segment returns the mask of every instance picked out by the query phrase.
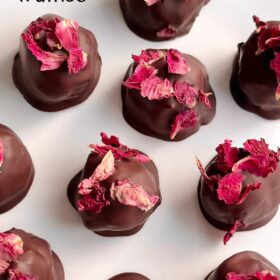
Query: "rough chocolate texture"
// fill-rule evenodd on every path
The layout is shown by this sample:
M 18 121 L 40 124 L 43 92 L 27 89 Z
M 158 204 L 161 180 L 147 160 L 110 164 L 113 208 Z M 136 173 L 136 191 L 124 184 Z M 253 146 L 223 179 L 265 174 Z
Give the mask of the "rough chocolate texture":
M 34 107 L 40 110 L 49 112 L 62 110 L 83 102 L 90 96 L 97 84 L 100 76 L 101 66 L 101 59 L 98 53 L 96 37 L 89 31 L 81 27 L 79 29 L 80 46 L 88 55 L 88 63 L 85 69 L 77 74 L 69 74 L 66 61 L 58 70 L 46 71 L 40 71 L 40 63 L 27 48 L 26 44 L 22 38 L 20 40 L 20 49 L 14 60 L 13 73 L 14 83 L 23 95 L 26 100 Z M 56 17 L 60 18 L 59 16 L 51 15 L 47 15 L 42 17 L 49 19 Z
M 161 41 L 170 39 L 187 34 L 191 29 L 195 20 L 203 6 L 207 4 L 210 0 L 163 0 L 151 6 L 147 5 L 144 0 L 120 0 L 120 5 L 125 21 L 130 29 L 139 36 L 151 41 Z M 167 27 L 171 27 L 176 31 L 175 35 L 169 38 L 164 38 L 157 36 L 157 33 Z
M 9 210 L 19 203 L 26 195 L 29 190 L 34 178 L 34 168 L 31 157 L 26 148 L 22 142 L 16 134 L 10 129 L 4 125 L 0 124 L 0 139 L 2 140 L 4 147 L 4 160 L 3 164 L 0 168 L 0 214 L 1 214 Z
M 60 260 L 56 254 L 52 251 L 50 246 L 48 242 L 40 238 L 26 232 L 22 230 L 14 228 L 7 232 L 16 234 L 21 237 L 23 241 L 24 245 L 23 244 L 24 253 L 17 258 L 17 262 L 12 263 L 11 268 L 22 273 L 36 277 L 40 280 L 64 280 L 64 272 L 62 264 Z M 0 275 L 0 280 L 8 280 L 8 277 L 4 275 Z
M 96 233 L 103 236 L 125 236 L 134 234 L 140 230 L 149 217 L 159 205 L 161 201 L 158 172 L 155 164 L 151 161 L 147 163 L 140 163 L 134 158 L 115 160 L 115 165 L 116 169 L 115 173 L 106 180 L 101 182 L 101 186 L 106 189 L 106 196 L 112 204 L 103 208 L 100 214 L 89 211 L 79 212 L 85 226 Z M 135 207 L 123 205 L 110 197 L 110 188 L 112 183 L 118 180 L 126 179 L 130 178 L 133 182 L 142 186 L 148 194 L 158 195 L 160 198 L 159 202 L 149 211 L 145 212 Z M 80 197 L 78 190 L 78 185 L 82 180 L 91 176 L 96 168 L 101 163 L 102 158 L 95 153 L 91 153 L 88 158 L 86 163 L 84 169 L 75 176 L 70 183 L 68 189 L 68 197 L 72 205 L 76 208 L 76 203 Z
M 255 252 L 249 251 L 244 251 L 246 252 L 241 252 L 234 255 L 227 259 L 215 270 L 204 280 L 225 280 L 227 273 L 231 272 L 235 272 L 237 274 L 254 274 L 261 271 L 269 271 L 280 277 L 280 271 L 271 263 L 265 258 L 261 255 Z
M 278 164 L 277 170 L 269 175 L 265 178 L 256 176 L 247 172 L 242 173 L 244 176 L 243 185 L 248 185 L 259 181 L 262 185 L 261 189 L 251 192 L 247 197 L 243 203 L 239 205 L 235 204 L 231 205 L 227 205 L 222 201 L 218 200 L 216 191 L 212 191 L 201 177 L 198 188 L 198 195 L 200 207 L 203 214 L 208 221 L 211 224 L 219 229 L 228 231 L 233 225 L 236 220 L 241 220 L 245 223 L 247 227 L 238 229 L 242 231 L 252 230 L 263 226 L 273 218 L 278 209 L 280 201 L 280 183 L 279 179 L 280 175 L 280 169 Z M 206 168 L 206 171 L 209 176 L 214 175 L 219 173 L 216 164 L 216 158 L 214 158 Z
M 238 52 L 234 60 L 233 69 L 230 86 L 232 95 L 237 104 L 244 109 L 259 115 L 264 118 L 271 119 L 280 119 L 280 101 L 276 101 L 275 94 L 277 87 L 277 79 L 274 71 L 269 66 L 270 61 L 274 58 L 273 50 L 269 50 L 257 55 L 256 54 L 258 47 L 257 43 L 258 39 L 258 34 L 254 31 L 246 42 L 238 44 Z M 280 21 L 272 21 L 267 23 L 269 27 L 280 24 Z
M 148 278 L 140 274 L 136 273 L 122 273 L 124 274 L 120 274 L 109 279 L 110 280 L 149 280 Z
M 158 100 L 150 100 L 141 96 L 138 90 L 122 87 L 123 115 L 126 121 L 135 129 L 141 133 L 150 136 L 171 142 L 170 135 L 172 125 L 177 115 L 186 108 L 186 106 L 178 102 L 175 97 Z M 195 87 L 205 92 L 213 92 L 213 91 L 209 83 L 208 75 L 205 68 L 201 62 L 193 56 L 187 54 L 183 54 L 192 70 L 183 75 L 172 74 L 168 73 L 166 62 L 164 58 L 152 64 L 154 66 L 159 70 L 157 75 L 161 78 L 167 78 L 172 83 L 178 81 L 187 81 Z M 181 141 L 198 131 L 201 125 L 206 125 L 214 118 L 216 111 L 216 99 L 213 93 L 209 98 L 211 105 L 211 109 L 207 108 L 204 104 L 198 102 L 194 109 L 199 117 L 199 120 L 195 126 L 181 131 L 178 133 L 173 141 Z M 134 62 L 129 68 L 125 76 L 124 82 L 133 72 L 136 66 Z

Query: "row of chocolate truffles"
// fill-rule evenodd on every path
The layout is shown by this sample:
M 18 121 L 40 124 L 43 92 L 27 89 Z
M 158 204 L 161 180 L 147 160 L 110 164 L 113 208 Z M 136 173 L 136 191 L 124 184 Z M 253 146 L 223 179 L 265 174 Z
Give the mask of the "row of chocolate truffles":
M 150 216 L 161 203 L 161 197 L 158 172 L 156 166 L 150 157 L 139 150 L 133 149 L 121 143 L 118 137 L 114 136 L 108 137 L 105 133 L 101 133 L 102 145 L 94 144 L 89 145 L 91 151 L 84 167 L 71 181 L 68 188 L 68 198 L 81 217 L 85 226 L 96 233 L 105 236 L 125 236 L 134 234 L 140 230 Z M 257 140 L 251 139 L 245 142 L 242 148 L 233 147 L 231 141 L 227 140 L 216 148 L 217 154 L 205 168 L 197 158 L 197 163 L 201 176 L 198 187 L 198 199 L 203 214 L 210 223 L 219 229 L 228 231 L 224 238 L 224 244 L 228 241 L 236 231 L 251 230 L 262 226 L 269 222 L 277 212 L 280 201 L 279 164 L 280 152 L 271 150 L 264 139 Z M 31 158 L 26 148 L 16 134 L 7 127 L 0 125 L 0 213 L 6 212 L 20 202 L 26 195 L 32 183 L 34 175 L 34 169 Z
M 180 141 L 198 131 L 201 125 L 206 125 L 214 118 L 216 110 L 216 101 L 214 93 L 209 83 L 207 71 L 201 62 L 191 55 L 181 53 L 174 49 L 149 49 L 143 51 L 138 55 L 133 55 L 133 62 L 126 73 L 122 86 L 123 114 L 125 119 L 133 128 L 146 135 L 169 141 Z M 77 22 L 52 15 L 48 15 L 40 18 L 30 24 L 24 31 L 21 36 L 19 53 L 15 57 L 13 72 L 14 82 L 24 97 L 32 106 L 45 111 L 58 111 L 79 104 L 88 98 L 93 91 L 99 79 L 101 67 L 101 60 L 98 52 L 96 39 L 90 31 L 80 27 Z M 263 22 L 254 17 L 257 28 L 246 42 L 239 45 L 239 51 L 234 61 L 233 72 L 231 82 L 231 91 L 234 98 L 239 105 L 245 109 L 256 113 L 266 118 L 273 119 L 280 118 L 280 83 L 280 22 Z

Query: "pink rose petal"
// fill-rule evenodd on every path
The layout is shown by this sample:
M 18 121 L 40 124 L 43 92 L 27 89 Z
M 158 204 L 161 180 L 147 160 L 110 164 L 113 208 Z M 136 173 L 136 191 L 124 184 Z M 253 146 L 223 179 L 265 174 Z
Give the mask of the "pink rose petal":
M 193 108 L 197 104 L 198 94 L 198 90 L 192 86 L 192 85 L 185 81 L 176 81 L 174 89 L 175 90 L 174 94 L 178 102 L 185 105 L 189 108 Z
M 141 210 L 146 212 L 150 210 L 158 203 L 159 199 L 159 197 L 155 195 L 150 195 L 144 190 L 142 186 L 135 184 L 128 179 L 124 179 L 126 180 L 121 180 L 114 183 L 112 185 L 110 190 L 112 199 L 117 200 L 122 204 L 139 208 Z
M 276 100 L 279 101 L 280 99 L 280 53 L 278 52 L 275 53 L 275 57 L 270 63 L 270 68 L 274 71 L 277 78 L 277 88 L 275 96 Z
M 228 231 L 224 237 L 224 244 L 226 245 L 227 243 L 233 236 L 238 230 L 238 229 L 246 227 L 246 225 L 242 222 L 244 221 L 236 220 L 232 228 Z
M 88 59 L 88 57 L 86 53 L 79 48 L 75 49 L 73 49 L 69 51 L 69 55 L 67 61 L 69 74 L 76 74 L 83 70 L 87 65 Z
M 19 255 L 23 254 L 23 242 L 21 238 L 17 235 L 13 233 L 0 233 L 0 259 L 8 261 L 15 260 Z
M 141 96 L 146 97 L 150 100 L 160 100 L 165 98 L 169 98 L 173 96 L 173 87 L 169 80 L 168 79 L 162 80 L 161 78 L 152 76 L 144 80 L 141 84 L 141 90 L 140 92 Z
M 170 38 L 174 37 L 177 33 L 177 31 L 171 26 L 168 27 L 163 29 L 158 32 L 157 33 L 157 37 L 164 38 Z
M 182 75 L 186 73 L 189 71 L 189 67 L 185 58 L 180 52 L 174 49 L 169 49 L 167 53 L 167 61 L 169 73 L 176 74 L 180 74 Z
M 275 273 L 268 271 L 257 271 L 255 275 L 258 280 L 279 280 L 278 276 L 276 275 L 273 274 Z
M 195 111 L 194 111 L 190 109 L 180 113 L 176 116 L 175 120 L 172 126 L 170 137 L 171 140 L 175 140 L 174 139 L 178 133 L 186 129 L 188 129 L 196 126 L 199 120 L 199 118 Z
M 8 268 L 10 267 L 10 263 L 6 261 L 0 259 L 0 275 L 5 273 Z
M 203 91 L 199 90 L 199 101 L 203 103 L 208 109 L 211 109 L 211 104 L 209 98 L 209 96 L 213 94 L 214 93 L 204 93 Z
M 34 277 L 30 275 L 24 274 L 18 271 L 12 269 L 10 270 L 9 271 L 9 280 L 40 280 L 36 277 Z
M 239 173 L 231 172 L 233 173 L 228 174 L 221 179 L 218 183 L 218 190 L 217 188 L 218 199 L 225 202 L 225 204 L 230 205 L 234 204 L 238 201 L 241 194 L 243 177 L 244 176 Z
M 161 1 L 159 0 L 144 0 L 147 5 L 150 6 L 151 6 Z
M 153 77 L 156 75 L 157 71 L 154 67 L 146 65 L 139 64 L 136 68 L 133 74 L 124 82 L 123 83 L 124 86 L 130 89 L 134 89 L 141 90 L 141 83 L 144 81 L 148 78 Z
M 273 273 L 268 271 L 264 271 L 260 272 L 259 271 L 254 274 L 236 274 L 235 272 L 231 272 L 227 273 L 226 280 L 278 280 L 278 276 L 274 275 Z
M 119 147 L 123 145 L 120 142 L 119 137 L 114 136 L 108 137 L 107 133 L 101 132 L 101 140 L 103 144 L 115 147 Z
M 4 160 L 4 147 L 2 139 L 0 137 L 0 169 L 2 167 Z
M 235 203 L 238 205 L 242 204 L 247 197 L 251 191 L 257 190 L 261 188 L 262 186 L 262 184 L 260 183 L 253 183 L 255 184 L 251 184 L 243 188 L 242 192 L 237 202 Z
M 132 57 L 135 62 L 136 63 L 140 64 L 144 64 L 146 63 L 150 65 L 155 62 L 159 60 L 164 57 L 165 57 L 165 53 L 163 51 L 157 50 L 156 51 L 152 50 L 143 50 L 139 56 L 136 55 L 132 55 Z

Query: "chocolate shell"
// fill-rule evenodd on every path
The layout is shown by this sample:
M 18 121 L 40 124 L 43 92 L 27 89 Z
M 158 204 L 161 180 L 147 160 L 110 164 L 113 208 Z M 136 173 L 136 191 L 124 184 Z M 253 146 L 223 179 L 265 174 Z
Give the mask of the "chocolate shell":
M 123 115 L 128 124 L 141 133 L 153 137 L 168 141 L 180 141 L 185 139 L 198 131 L 202 125 L 206 125 L 211 122 L 215 115 L 216 111 L 216 99 L 214 94 L 209 95 L 209 100 L 211 105 L 210 109 L 200 102 L 195 106 L 194 110 L 199 117 L 199 121 L 193 126 L 183 130 L 178 133 L 175 138 L 171 140 L 170 136 L 172 125 L 177 115 L 186 109 L 186 105 L 179 103 L 175 97 L 167 98 L 160 100 L 151 100 L 142 97 L 137 89 L 128 89 L 123 85 L 121 90 L 123 106 Z M 192 56 L 187 54 L 183 54 L 184 58 L 186 59 L 191 70 L 184 75 L 170 74 L 166 66 L 166 61 L 165 57 L 151 65 L 158 69 L 158 73 L 157 76 L 163 79 L 167 78 L 171 83 L 175 83 L 177 81 L 185 81 L 197 88 L 207 93 L 209 92 L 213 93 L 209 80 L 207 72 L 204 66 L 199 60 Z M 125 76 L 124 81 L 132 74 L 135 69 L 136 65 L 134 62 L 129 68 Z M 162 51 L 167 52 L 167 50 L 163 50 Z
M 115 172 L 108 178 L 100 183 L 102 188 L 105 190 L 105 196 L 109 202 L 109 206 L 103 207 L 99 214 L 94 211 L 78 211 L 78 202 L 81 198 L 78 186 L 85 179 L 90 178 L 103 159 L 104 158 L 94 152 L 92 152 L 88 157 L 84 169 L 73 178 L 68 187 L 68 197 L 71 203 L 80 215 L 86 228 L 100 235 L 109 237 L 114 236 L 127 236 L 137 233 L 143 226 L 149 217 L 161 203 L 161 198 L 159 186 L 159 180 L 157 168 L 151 160 L 145 163 L 139 162 L 135 157 L 116 159 L 115 162 Z M 158 196 L 158 200 L 154 206 L 146 212 L 137 207 L 123 204 L 112 198 L 111 194 L 112 184 L 120 180 L 124 180 L 129 179 L 136 184 L 140 185 L 148 194 Z
M 139 36 L 148 40 L 156 41 L 160 41 L 172 39 L 187 34 L 191 29 L 195 20 L 203 6 L 207 4 L 210 0 L 162 0 L 150 6 L 146 4 L 145 0 L 120 0 L 120 5 L 125 21 L 130 29 Z
M 79 27 L 78 32 L 81 49 L 87 54 L 87 64 L 85 68 L 78 73 L 72 74 L 68 74 L 67 64 L 65 61 L 58 69 L 49 71 L 40 71 L 41 64 L 30 51 L 22 37 L 20 40 L 20 47 L 19 52 L 15 57 L 13 69 L 13 78 L 15 84 L 22 94 L 25 99 L 34 107 L 40 110 L 50 112 L 62 110 L 74 106 L 83 102 L 91 95 L 97 84 L 100 76 L 101 66 L 101 59 L 98 52 L 98 48 L 96 39 L 92 32 L 82 27 Z M 41 18 L 47 19 L 62 18 L 55 15 L 46 15 Z M 28 31 L 26 28 L 24 32 Z
M 231 229 L 236 220 L 242 220 L 246 226 L 237 230 L 242 231 L 246 231 L 255 229 L 263 226 L 269 222 L 275 215 L 278 209 L 280 201 L 280 170 L 279 163 L 275 172 L 269 174 L 266 178 L 258 177 L 247 172 L 243 172 L 244 179 L 242 185 L 249 185 L 258 182 L 262 184 L 262 188 L 249 193 L 244 202 L 239 205 L 238 204 L 228 205 L 222 201 L 217 199 L 217 193 L 211 190 L 203 178 L 200 179 L 198 190 L 198 195 L 200 207 L 203 214 L 209 223 L 219 229 L 227 231 Z M 214 158 L 206 168 L 207 176 L 220 174 L 216 164 L 216 158 Z
M 149 280 L 148 278 L 140 274 L 136 273 L 122 273 L 124 274 L 120 274 L 109 279 L 110 280 Z
M 32 276 L 39 280 L 64 280 L 64 272 L 62 264 L 56 253 L 52 251 L 50 246 L 48 242 L 38 237 L 19 229 L 12 229 L 6 233 L 13 233 L 17 235 L 22 239 L 23 243 L 23 247 L 24 253 L 18 256 L 16 262 L 11 263 L 11 268 L 18 272 Z M 6 280 L 10 279 L 4 275 L 0 275 L 0 280 Z
M 255 252 L 249 251 L 244 251 L 246 252 L 241 252 L 234 255 L 227 259 L 216 269 L 212 272 L 210 274 L 205 280 L 225 280 L 228 273 L 233 272 L 237 274 L 253 275 L 257 272 L 267 271 L 272 273 L 280 278 L 280 271 L 271 263 L 265 258 L 261 255 Z M 244 278 L 239 278 L 242 279 Z
M 274 56 L 273 50 L 268 50 L 260 54 L 256 55 L 256 52 L 258 48 L 258 33 L 253 32 L 247 41 L 238 45 L 238 53 L 234 59 L 233 70 L 230 84 L 232 96 L 238 105 L 244 109 L 259 115 L 264 118 L 269 119 L 280 119 L 280 101 L 275 100 L 275 94 L 277 87 L 277 79 L 274 71 L 270 67 L 270 63 Z M 280 21 L 272 21 L 268 23 L 268 27 L 279 25 Z
M 33 181 L 34 175 L 34 168 L 31 157 L 26 148 L 22 142 L 16 134 L 10 129 L 4 125 L 0 124 L 0 139 L 3 145 L 3 163 L 0 168 L 0 212 L 1 214 L 9 210 L 19 203 L 26 195 L 30 188 Z

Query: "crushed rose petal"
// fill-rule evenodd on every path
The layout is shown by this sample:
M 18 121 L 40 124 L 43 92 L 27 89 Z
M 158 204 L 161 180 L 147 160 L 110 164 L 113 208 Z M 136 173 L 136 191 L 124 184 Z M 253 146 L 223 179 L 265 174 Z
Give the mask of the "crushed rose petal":
M 167 61 L 169 73 L 176 74 L 181 74 L 181 75 L 185 74 L 189 71 L 189 67 L 185 58 L 182 54 L 182 53 L 177 50 L 173 49 L 169 49 L 167 53 Z
M 194 110 L 190 109 L 182 112 L 177 115 L 172 126 L 170 137 L 171 140 L 174 140 L 178 133 L 182 131 L 183 130 L 188 129 L 194 127 L 198 124 L 199 118 L 197 114 Z
M 198 94 L 198 90 L 189 83 L 185 81 L 181 82 L 182 81 L 176 81 L 174 90 L 175 90 L 174 94 L 178 102 L 185 105 L 189 108 L 194 108 L 197 103 Z
M 168 27 L 163 29 L 157 32 L 157 37 L 164 38 L 170 38 L 174 37 L 177 33 L 177 32 L 174 27 L 170 26 Z
M 142 97 L 146 97 L 150 100 L 160 100 L 165 98 L 169 98 L 173 96 L 173 87 L 169 80 L 167 79 L 162 80 L 161 78 L 154 76 L 148 78 L 141 83 L 141 89 L 140 93 Z
M 246 226 L 243 221 L 237 220 L 236 220 L 232 228 L 228 231 L 224 237 L 224 244 L 226 245 L 227 243 L 240 228 L 242 228 L 246 227 Z
M 209 96 L 213 94 L 214 93 L 208 92 L 210 93 L 205 93 L 201 90 L 199 90 L 199 98 L 200 102 L 202 102 L 207 108 L 211 109 L 211 104 L 209 98 Z
M 3 141 L 0 137 L 0 169 L 2 167 L 4 160 L 4 148 Z
M 129 206 L 133 206 L 138 208 L 141 210 L 146 212 L 150 210 L 156 205 L 159 200 L 159 197 L 155 195 L 150 195 L 145 191 L 143 187 L 130 181 L 129 179 L 124 179 L 126 180 L 121 180 L 113 183 L 110 190 L 112 199 L 117 200 L 122 204 Z
M 146 63 L 150 65 L 164 57 L 165 57 L 165 53 L 163 51 L 159 50 L 153 51 L 155 50 L 142 50 L 140 55 L 132 55 L 133 60 L 138 64 L 144 64 Z
M 268 271 L 258 271 L 254 274 L 236 274 L 235 272 L 231 272 L 227 273 L 226 280 L 279 280 L 278 276 L 274 275 L 272 272 Z
M 57 69 L 62 65 L 64 61 L 67 61 L 69 74 L 74 74 L 78 73 L 86 67 L 87 63 L 87 54 L 80 49 L 79 44 L 79 37 L 78 32 L 79 24 L 72 20 L 60 20 L 57 18 L 50 20 L 40 18 L 31 23 L 27 31 L 22 34 L 22 37 L 31 53 L 36 57 L 36 59 L 42 63 L 41 67 L 41 71 L 48 71 Z M 50 51 L 43 50 L 39 45 L 38 41 L 41 37 L 45 40 L 48 47 L 49 47 Z M 42 35 L 45 35 L 45 39 Z
M 27 274 L 22 273 L 13 269 L 10 269 L 9 272 L 9 280 L 39 280 L 38 278 Z

